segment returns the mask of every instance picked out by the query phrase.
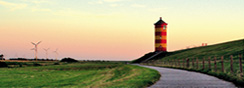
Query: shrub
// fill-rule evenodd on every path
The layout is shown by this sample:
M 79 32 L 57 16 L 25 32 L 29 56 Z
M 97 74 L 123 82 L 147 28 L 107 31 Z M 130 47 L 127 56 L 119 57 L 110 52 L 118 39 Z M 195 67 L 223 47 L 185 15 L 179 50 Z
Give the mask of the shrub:
M 0 62 L 0 67 L 8 67 L 8 65 L 4 62 Z
M 54 63 L 54 65 L 60 65 L 60 63 Z
M 67 63 L 72 62 L 78 62 L 78 61 L 72 58 L 68 57 L 69 58 L 64 58 L 60 61 L 63 62 L 69 62 Z
M 41 64 L 35 63 L 32 65 L 37 66 L 43 66 Z

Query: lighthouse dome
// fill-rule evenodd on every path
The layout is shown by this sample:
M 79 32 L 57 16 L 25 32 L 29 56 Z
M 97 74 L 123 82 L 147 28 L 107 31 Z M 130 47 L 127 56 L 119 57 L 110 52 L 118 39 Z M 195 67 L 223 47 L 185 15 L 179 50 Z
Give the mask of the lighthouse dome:
M 153 25 L 157 25 L 168 24 L 166 23 L 162 20 L 162 17 L 160 17 L 160 20 Z

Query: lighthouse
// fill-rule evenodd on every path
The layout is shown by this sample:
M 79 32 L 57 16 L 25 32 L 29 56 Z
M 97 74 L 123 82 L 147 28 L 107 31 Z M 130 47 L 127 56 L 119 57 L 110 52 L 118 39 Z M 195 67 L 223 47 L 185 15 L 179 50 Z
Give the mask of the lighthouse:
M 167 23 L 165 23 L 162 19 L 162 17 L 160 17 L 159 21 L 154 24 L 155 26 L 155 52 L 164 51 L 162 52 L 167 52 Z

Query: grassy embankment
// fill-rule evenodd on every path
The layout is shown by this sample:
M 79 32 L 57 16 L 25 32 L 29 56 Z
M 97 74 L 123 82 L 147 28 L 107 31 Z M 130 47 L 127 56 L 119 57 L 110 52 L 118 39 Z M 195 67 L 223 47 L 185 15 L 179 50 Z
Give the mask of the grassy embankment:
M 65 63 L 61 63 L 61 65 L 38 66 L 34 66 L 7 68 L 0 68 L 0 87 L 134 87 L 139 88 L 148 86 L 152 84 L 158 80 L 160 76 L 158 72 L 155 70 L 150 69 L 142 67 L 131 65 L 121 64 L 123 63 L 101 62 L 97 63 L 91 62 L 87 62 L 85 63 L 73 63 L 69 64 Z
M 244 86 L 244 79 L 243 75 L 241 78 L 240 74 L 239 57 L 238 55 L 241 54 L 243 56 L 244 48 L 244 40 L 236 40 L 238 41 L 233 41 L 219 44 L 201 47 L 199 47 L 188 49 L 171 52 L 167 53 L 166 56 L 162 57 L 157 57 L 153 60 L 147 62 L 149 63 L 144 63 L 144 64 L 157 66 L 170 67 L 195 71 L 201 72 L 215 76 L 232 82 L 238 85 Z M 230 55 L 233 55 L 233 68 L 234 72 L 232 73 L 231 74 L 230 61 Z M 224 72 L 221 71 L 221 56 L 224 56 Z M 214 57 L 216 57 L 217 71 L 215 71 L 214 66 Z M 211 67 L 209 70 L 208 60 L 209 56 L 211 60 Z M 205 59 L 205 69 L 202 69 L 203 66 L 202 61 L 204 57 Z M 186 61 L 187 57 L 189 60 L 189 67 L 186 67 Z M 199 66 L 200 67 L 196 68 L 196 61 L 198 57 Z M 242 68 L 244 67 L 243 60 L 243 58 L 242 59 Z M 185 66 L 183 68 L 183 62 Z M 191 63 L 194 62 L 194 65 Z

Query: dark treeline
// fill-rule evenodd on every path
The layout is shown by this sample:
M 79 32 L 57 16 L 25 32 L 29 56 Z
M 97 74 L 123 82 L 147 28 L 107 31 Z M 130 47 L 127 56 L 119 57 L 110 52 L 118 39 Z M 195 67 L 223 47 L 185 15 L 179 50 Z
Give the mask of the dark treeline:
M 30 61 L 36 61 L 34 60 L 41 61 L 56 61 L 53 59 L 33 59 L 21 58 L 11 58 L 8 60 L 17 60 Z

